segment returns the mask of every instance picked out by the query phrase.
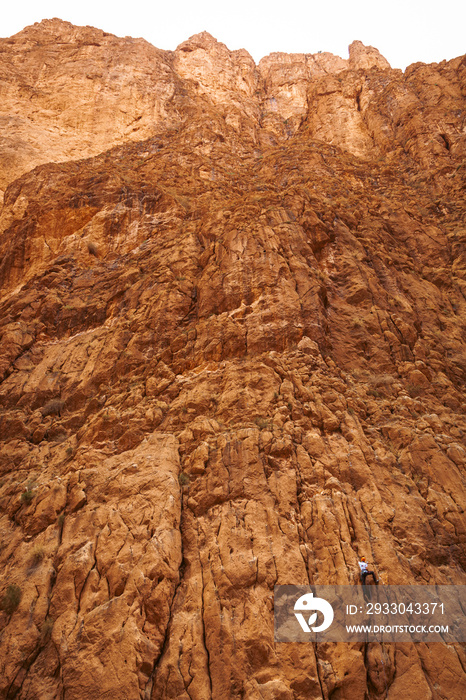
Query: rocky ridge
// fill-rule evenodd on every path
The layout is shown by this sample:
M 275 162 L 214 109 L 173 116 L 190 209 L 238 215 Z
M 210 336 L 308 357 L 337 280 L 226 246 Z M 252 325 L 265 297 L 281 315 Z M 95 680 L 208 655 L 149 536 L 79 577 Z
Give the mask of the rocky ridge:
M 465 458 L 465 253 L 464 186 L 466 59 L 393 71 L 377 50 L 354 41 L 347 61 L 329 54 L 270 55 L 256 66 L 246 51 L 231 51 L 204 32 L 169 53 L 144 42 L 50 19 L 0 42 L 3 207 L 0 214 L 1 353 L 0 360 L 0 525 L 1 531 L 0 698 L 258 698 L 451 699 L 465 697 L 464 650 L 458 645 L 273 645 L 273 585 L 284 583 L 356 583 L 358 557 L 365 553 L 386 583 L 460 584 L 465 582 L 464 468 Z

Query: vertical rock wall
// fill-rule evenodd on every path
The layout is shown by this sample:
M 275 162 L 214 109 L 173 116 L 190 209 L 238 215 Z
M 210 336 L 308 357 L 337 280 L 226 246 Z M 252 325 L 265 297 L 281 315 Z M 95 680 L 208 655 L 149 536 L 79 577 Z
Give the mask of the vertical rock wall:
M 3 161 L 4 202 L 0 215 L 0 564 L 0 697 L 45 700 L 203 698 L 461 700 L 465 695 L 464 652 L 460 645 L 389 644 L 273 644 L 273 586 L 287 583 L 356 584 L 358 558 L 364 553 L 386 584 L 464 584 L 465 342 L 464 169 L 464 60 L 394 72 L 376 50 L 354 42 L 348 62 L 328 54 L 267 57 L 256 67 L 246 52 L 232 52 L 205 33 L 192 38 L 172 53 L 53 20 L 3 41 L 2 64 L 18 72 L 3 74 L 4 111 L 19 161 Z M 21 106 L 26 83 L 35 109 Z M 54 125 L 56 140 L 40 136 Z M 72 107 L 78 92 L 84 108 Z

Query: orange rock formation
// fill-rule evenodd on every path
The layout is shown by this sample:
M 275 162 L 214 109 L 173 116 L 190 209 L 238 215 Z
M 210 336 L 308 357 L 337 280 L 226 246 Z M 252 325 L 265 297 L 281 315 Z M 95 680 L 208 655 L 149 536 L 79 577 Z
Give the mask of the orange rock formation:
M 232 52 L 204 32 L 169 53 L 145 43 L 50 19 L 0 41 L 1 118 L 0 309 L 0 533 L 0 697 L 19 700 L 160 699 L 329 700 L 462 700 L 466 695 L 464 650 L 458 645 L 394 644 L 273 645 L 273 586 L 281 583 L 357 583 L 357 558 L 364 553 L 387 584 L 465 584 L 465 354 L 466 278 L 464 184 L 466 59 L 393 71 L 377 50 L 354 41 L 347 61 L 330 54 L 271 54 L 256 66 L 246 50 Z

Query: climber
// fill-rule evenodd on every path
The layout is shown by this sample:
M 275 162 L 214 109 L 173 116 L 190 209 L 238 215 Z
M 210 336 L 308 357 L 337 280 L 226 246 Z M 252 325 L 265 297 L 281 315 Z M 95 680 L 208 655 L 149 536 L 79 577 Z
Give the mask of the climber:
M 369 571 L 367 565 L 365 556 L 361 557 L 361 561 L 358 562 L 359 564 L 361 575 L 362 584 L 365 585 L 366 577 L 370 575 L 372 576 L 375 583 L 377 584 L 379 580 L 376 576 L 375 572 L 373 571 Z

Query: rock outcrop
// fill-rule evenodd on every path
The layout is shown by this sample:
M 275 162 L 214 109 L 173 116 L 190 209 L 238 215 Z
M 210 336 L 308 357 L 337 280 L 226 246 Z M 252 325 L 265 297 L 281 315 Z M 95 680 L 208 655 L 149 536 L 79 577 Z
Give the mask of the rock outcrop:
M 459 645 L 397 644 L 273 645 L 273 586 L 286 583 L 356 584 L 358 557 L 365 553 L 387 584 L 465 584 L 465 446 L 466 312 L 464 187 L 466 59 L 393 71 L 377 50 L 354 41 L 347 61 L 329 54 L 270 55 L 256 66 L 247 51 L 231 51 L 205 32 L 168 53 L 143 42 L 51 19 L 0 42 L 3 207 L 0 214 L 0 535 L 0 697 L 45 700 L 203 698 L 461 700 L 466 692 L 464 651 Z

